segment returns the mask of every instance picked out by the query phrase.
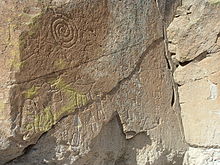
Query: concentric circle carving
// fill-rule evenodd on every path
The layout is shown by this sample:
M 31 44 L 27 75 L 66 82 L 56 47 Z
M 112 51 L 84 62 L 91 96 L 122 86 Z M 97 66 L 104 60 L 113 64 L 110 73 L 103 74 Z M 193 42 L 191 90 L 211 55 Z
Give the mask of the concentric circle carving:
M 53 17 L 51 26 L 52 34 L 56 42 L 62 46 L 66 48 L 69 48 L 75 44 L 77 40 L 78 36 L 78 32 L 77 28 L 74 23 L 73 23 L 71 19 L 69 19 L 63 15 L 58 15 L 54 17 Z

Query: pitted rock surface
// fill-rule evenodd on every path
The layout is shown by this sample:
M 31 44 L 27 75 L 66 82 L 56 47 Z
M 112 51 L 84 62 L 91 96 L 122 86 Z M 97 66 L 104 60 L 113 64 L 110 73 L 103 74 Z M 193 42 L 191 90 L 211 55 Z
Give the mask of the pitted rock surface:
M 220 14 L 220 0 L 198 0 L 194 1 L 190 0 L 183 0 L 183 3 L 181 7 L 177 9 L 177 13 L 175 18 L 168 28 L 169 49 L 172 53 L 172 57 L 177 67 L 174 73 L 174 78 L 179 87 L 179 93 L 182 119 L 186 143 L 190 146 L 189 150 L 186 152 L 184 160 L 184 165 L 207 165 L 211 164 L 216 165 L 220 162 L 219 150 L 220 146 L 220 99 L 219 95 L 220 87 L 220 81 L 219 77 L 220 73 L 220 39 L 219 41 L 220 33 L 220 22 L 219 18 Z
M 15 164 L 49 164 L 108 165 L 179 164 L 183 162 L 183 156 L 186 146 L 183 141 L 184 137 L 180 115 L 177 90 L 172 76 L 173 68 L 169 52 L 167 50 L 166 28 L 172 20 L 176 7 L 181 3 L 177 0 L 169 1 L 98 0 L 90 1 L 86 0 L 52 1 L 46 1 L 30 0 L 26 2 L 15 0 L 11 1 L 1 1 L 0 9 L 1 15 L 0 33 L 3 37 L 0 44 L 2 69 L 0 81 L 1 85 L 0 148 L 0 163 Z

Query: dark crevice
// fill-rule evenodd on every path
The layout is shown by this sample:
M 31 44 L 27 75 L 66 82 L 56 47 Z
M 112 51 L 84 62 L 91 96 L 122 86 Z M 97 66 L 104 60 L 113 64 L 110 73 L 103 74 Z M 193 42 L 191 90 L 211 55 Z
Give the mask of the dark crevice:
M 30 145 L 25 148 L 24 147 L 23 154 L 21 156 L 16 158 L 17 159 L 18 159 L 24 155 L 25 155 L 30 152 L 35 145 L 36 144 L 30 144 Z
M 168 69 L 172 71 L 174 70 L 173 67 L 172 61 L 170 57 L 171 57 L 171 55 L 168 49 L 168 45 L 169 41 L 167 37 L 167 31 L 165 30 L 167 30 L 165 26 L 163 26 L 163 34 L 164 42 L 165 46 L 164 44 L 165 51 L 164 49 L 164 54 Z M 164 23 L 165 25 L 165 22 Z
M 181 87 L 183 85 L 176 83 L 177 85 L 177 87 Z
M 190 61 L 179 62 L 180 66 L 185 66 L 192 62 L 194 60 L 190 60 Z
M 172 56 L 175 56 L 177 54 L 173 52 L 170 52 L 171 57 Z
M 166 55 L 165 56 L 165 57 L 168 69 L 170 70 L 171 69 L 171 65 Z
M 175 103 L 175 92 L 173 87 L 172 89 L 172 93 L 171 106 L 173 107 Z
M 177 18 L 181 16 L 180 14 L 177 14 L 173 17 Z
M 205 51 L 203 52 L 197 56 L 193 59 L 188 61 L 180 62 L 178 63 L 182 66 L 185 66 L 192 62 L 199 62 L 206 58 L 208 54 L 208 51 Z
M 189 15 L 193 13 L 191 11 L 187 11 L 186 14 Z
M 166 58 L 168 69 L 171 70 L 172 68 L 171 69 L 171 64 L 170 64 L 168 59 Z

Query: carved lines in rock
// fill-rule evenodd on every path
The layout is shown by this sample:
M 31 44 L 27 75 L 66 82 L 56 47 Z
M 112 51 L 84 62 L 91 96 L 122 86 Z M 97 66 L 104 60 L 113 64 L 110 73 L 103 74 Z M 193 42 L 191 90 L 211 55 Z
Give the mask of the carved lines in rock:
M 51 28 L 51 30 L 53 37 L 58 44 L 65 48 L 69 48 L 73 46 L 76 42 L 78 38 L 78 30 L 76 26 L 72 21 L 72 20 L 67 17 L 63 15 L 57 15 L 52 17 Z

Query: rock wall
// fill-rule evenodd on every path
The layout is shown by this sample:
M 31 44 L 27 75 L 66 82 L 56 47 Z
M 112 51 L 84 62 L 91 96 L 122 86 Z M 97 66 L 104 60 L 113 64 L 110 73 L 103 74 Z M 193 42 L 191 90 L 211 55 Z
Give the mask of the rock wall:
M 177 89 L 173 79 L 173 67 L 168 48 L 166 30 L 173 17 L 176 8 L 181 2 L 177 0 L 135 0 L 43 0 L 14 0 L 10 1 L 0 0 L 0 33 L 1 37 L 0 46 L 1 53 L 0 94 L 0 164 L 19 165 L 64 164 L 87 165 L 159 165 L 182 164 L 184 153 L 186 149 L 183 132 Z M 215 94 L 209 97 L 216 98 Z
M 173 60 L 176 64 L 177 69 L 175 71 L 174 76 L 175 80 L 179 87 L 179 92 L 181 109 L 181 113 L 184 129 L 186 142 L 188 143 L 190 147 L 185 156 L 184 165 L 208 165 L 210 164 L 215 165 L 220 164 L 220 98 L 219 94 L 220 88 L 220 27 L 220 0 L 183 0 L 183 4 L 177 11 L 176 17 L 168 29 L 169 49 L 171 51 Z

